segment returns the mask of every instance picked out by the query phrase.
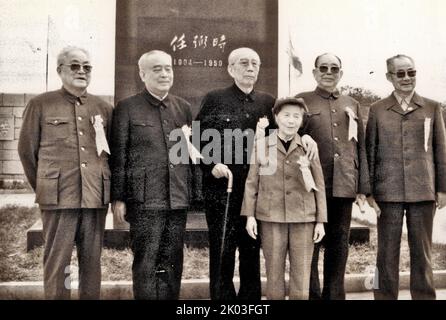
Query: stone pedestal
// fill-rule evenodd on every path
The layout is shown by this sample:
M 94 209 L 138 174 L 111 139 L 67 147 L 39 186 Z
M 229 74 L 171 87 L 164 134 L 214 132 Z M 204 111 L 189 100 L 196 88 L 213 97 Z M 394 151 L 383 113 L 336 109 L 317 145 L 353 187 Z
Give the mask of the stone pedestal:
M 208 246 L 208 231 L 205 216 L 203 213 L 190 212 L 188 215 L 186 227 L 185 242 L 186 246 L 197 248 L 204 248 Z M 113 216 L 110 212 L 107 216 L 105 233 L 104 238 L 104 247 L 108 248 L 121 249 L 127 248 L 129 245 L 129 229 L 119 229 L 114 227 Z M 43 245 L 42 226 L 40 218 L 27 232 L 27 251 Z M 368 227 L 354 222 L 353 221 L 350 236 L 350 243 L 365 243 L 369 242 L 369 237 L 370 231 Z
M 115 97 L 117 101 L 141 91 L 143 86 L 139 76 L 137 62 L 140 56 L 147 51 L 158 49 L 165 51 L 172 55 L 175 75 L 171 92 L 188 100 L 192 105 L 193 112 L 197 114 L 202 97 L 211 90 L 228 86 L 233 82 L 227 71 L 227 59 L 230 52 L 239 47 L 251 47 L 259 53 L 262 64 L 256 89 L 277 95 L 278 33 L 278 0 L 259 1 L 255 0 L 191 0 L 185 1 L 147 0 L 116 0 L 116 55 L 115 78 Z

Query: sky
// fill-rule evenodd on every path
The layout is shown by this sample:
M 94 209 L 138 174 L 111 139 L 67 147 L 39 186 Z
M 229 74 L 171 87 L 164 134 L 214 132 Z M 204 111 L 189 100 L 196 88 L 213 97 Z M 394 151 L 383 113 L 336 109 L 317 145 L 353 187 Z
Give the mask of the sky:
M 446 102 L 446 3 L 442 0 L 279 0 L 279 60 L 278 64 L 279 96 L 294 94 L 301 91 L 314 89 L 315 83 L 312 74 L 314 58 L 323 52 L 333 52 L 343 60 L 344 77 L 339 84 L 366 88 L 381 96 L 389 94 L 393 88 L 385 78 L 385 59 L 399 53 L 408 54 L 415 59 L 417 72 L 417 92 L 428 97 Z M 56 55 L 64 46 L 74 43 L 89 48 L 93 56 L 94 72 L 89 91 L 97 94 L 114 95 L 115 0 L 0 0 L 0 92 L 15 93 L 38 93 L 46 90 L 46 56 L 48 51 L 48 91 L 60 87 L 60 81 L 55 71 Z M 290 84 L 286 50 L 290 38 L 303 64 L 303 74 L 299 77 L 292 73 Z M 50 41 L 46 41 L 48 33 Z
M 399 53 L 406 54 L 414 58 L 417 71 L 417 92 L 440 101 L 446 101 L 446 0 L 339 0 L 335 1 L 319 0 L 279 0 L 280 8 L 279 33 L 283 49 L 290 37 L 303 65 L 303 75 L 292 82 L 291 90 L 283 85 L 280 94 L 285 95 L 290 91 L 313 90 L 315 85 L 312 73 L 315 56 L 325 52 L 333 52 L 342 59 L 344 74 L 340 84 L 366 88 L 381 96 L 386 96 L 392 91 L 392 87 L 385 77 L 386 67 L 385 63 L 386 59 Z M 279 80 L 287 83 L 288 72 L 285 49 L 279 52 L 281 62 L 279 70 Z
M 94 69 L 89 91 L 93 93 L 105 95 L 113 95 L 114 91 L 115 12 L 115 0 L 0 0 L 0 92 L 7 93 L 40 93 L 47 90 L 46 77 L 46 57 L 48 52 L 48 90 L 60 89 L 61 83 L 56 71 L 56 60 L 58 52 L 66 46 L 75 44 L 89 49 Z

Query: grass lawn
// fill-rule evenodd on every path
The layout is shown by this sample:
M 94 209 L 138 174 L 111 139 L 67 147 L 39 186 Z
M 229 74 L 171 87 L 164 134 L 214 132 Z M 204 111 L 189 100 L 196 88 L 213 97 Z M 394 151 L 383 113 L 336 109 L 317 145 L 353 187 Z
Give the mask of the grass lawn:
M 43 249 L 38 248 L 26 253 L 26 230 L 38 219 L 40 214 L 37 208 L 31 208 L 12 206 L 0 208 L 0 282 L 11 281 L 41 281 L 43 277 L 42 263 Z M 131 280 L 131 268 L 133 256 L 129 249 L 123 250 L 104 249 L 102 257 L 102 268 L 103 280 Z M 350 250 L 347 267 L 347 274 L 373 272 L 376 259 L 376 229 L 371 225 L 370 232 L 370 243 L 368 244 L 350 246 Z M 184 248 L 184 264 L 183 279 L 202 278 L 208 278 L 208 249 Z M 433 244 L 433 266 L 435 270 L 446 269 L 446 245 Z M 400 271 L 409 271 L 409 252 L 405 235 L 402 242 L 400 267 Z M 73 250 L 72 265 L 77 265 L 76 250 Z M 262 257 L 262 275 L 265 276 L 264 262 Z M 322 262 L 322 258 L 320 258 L 320 268 Z M 238 275 L 237 269 L 234 274 Z

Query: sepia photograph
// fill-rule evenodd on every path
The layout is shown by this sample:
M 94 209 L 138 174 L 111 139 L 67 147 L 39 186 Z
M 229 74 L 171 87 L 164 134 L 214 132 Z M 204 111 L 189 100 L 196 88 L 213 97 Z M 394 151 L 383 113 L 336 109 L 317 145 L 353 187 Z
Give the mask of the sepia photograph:
M 440 0 L 87 0 L 0 0 L 0 300 L 168 300 L 172 315 L 208 317 L 271 316 L 279 307 L 272 301 L 285 300 L 357 300 L 446 300 L 446 36 L 446 1 Z

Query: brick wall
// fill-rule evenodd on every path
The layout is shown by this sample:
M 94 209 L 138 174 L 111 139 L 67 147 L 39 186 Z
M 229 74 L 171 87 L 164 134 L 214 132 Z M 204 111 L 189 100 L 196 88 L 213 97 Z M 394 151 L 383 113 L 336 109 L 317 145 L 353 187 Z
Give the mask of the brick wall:
M 0 114 L 14 116 L 14 140 L 0 140 L 0 185 L 14 181 L 24 182 L 26 180 L 23 174 L 23 168 L 20 162 L 17 150 L 19 134 L 22 123 L 22 116 L 26 105 L 30 99 L 36 96 L 36 94 L 18 94 L 0 93 Z M 100 96 L 100 98 L 113 105 L 115 99 L 111 96 Z

